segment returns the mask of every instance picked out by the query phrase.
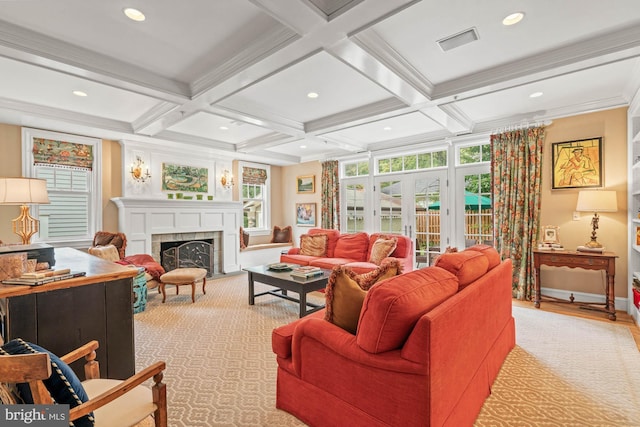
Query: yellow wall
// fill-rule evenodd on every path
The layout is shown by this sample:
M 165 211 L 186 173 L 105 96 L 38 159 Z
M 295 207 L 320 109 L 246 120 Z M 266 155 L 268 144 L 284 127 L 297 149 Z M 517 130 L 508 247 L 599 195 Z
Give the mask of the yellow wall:
M 283 218 L 287 225 L 291 225 L 293 229 L 294 242 L 299 242 L 299 236 L 308 232 L 310 227 L 296 226 L 296 203 L 316 203 L 316 227 L 320 227 L 321 189 L 321 177 L 322 167 L 320 161 L 313 161 L 291 166 L 284 168 L 282 176 L 282 188 L 283 198 L 282 202 L 283 214 Z M 315 192 L 311 194 L 306 193 L 302 194 L 297 194 L 297 176 L 315 175 Z
M 118 208 L 114 203 L 110 202 L 110 197 L 122 197 L 122 159 L 121 146 L 117 141 L 107 140 L 103 140 L 102 143 L 102 206 L 103 225 L 102 230 L 116 232 L 118 231 Z
M 21 127 L 12 125 L 0 124 L 0 146 L 2 150 L 2 154 L 0 157 L 0 175 L 4 177 L 11 177 L 22 176 L 21 143 Z M 0 241 L 7 243 L 21 243 L 20 237 L 13 233 L 11 227 L 11 220 L 19 216 L 20 212 L 19 206 L 0 206 Z
M 551 190 L 552 163 L 551 150 L 551 143 L 599 137 L 603 137 L 603 157 L 604 189 L 617 191 L 618 212 L 600 214 L 599 230 L 597 230 L 598 240 L 608 250 L 615 252 L 618 256 L 616 264 L 616 297 L 627 297 L 627 118 L 627 108 L 615 109 L 554 120 L 547 128 L 544 151 L 541 224 L 559 226 L 560 243 L 567 249 L 572 250 L 590 240 L 592 214 L 584 212 L 580 213 L 580 219 L 575 221 L 571 218 L 576 207 L 578 189 Z M 604 285 L 600 273 L 581 270 L 556 269 L 544 270 L 541 282 L 543 287 L 553 288 L 604 295 Z

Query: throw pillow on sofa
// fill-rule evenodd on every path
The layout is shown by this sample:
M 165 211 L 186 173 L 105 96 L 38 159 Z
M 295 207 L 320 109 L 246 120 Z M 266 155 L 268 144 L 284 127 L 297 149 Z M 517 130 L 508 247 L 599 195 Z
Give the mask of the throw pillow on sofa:
M 309 256 L 324 257 L 326 253 L 327 249 L 327 244 L 328 238 L 326 234 L 321 234 L 313 235 L 305 234 L 300 237 L 300 254 Z
M 375 283 L 397 275 L 403 271 L 399 260 L 386 260 L 379 268 L 363 274 L 358 275 L 347 267 L 341 266 L 334 267 L 325 290 L 325 320 L 333 323 L 352 334 L 356 333 L 360 311 L 367 292 Z
M 380 237 L 374 242 L 372 247 L 369 262 L 379 265 L 383 260 L 391 255 L 397 246 L 397 238 L 394 237 L 387 239 Z

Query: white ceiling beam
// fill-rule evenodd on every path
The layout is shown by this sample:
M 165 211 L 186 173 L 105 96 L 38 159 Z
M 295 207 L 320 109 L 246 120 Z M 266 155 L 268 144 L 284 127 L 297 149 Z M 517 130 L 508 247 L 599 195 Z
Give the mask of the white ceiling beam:
M 170 80 L 143 69 L 100 54 L 82 47 L 77 46 L 33 32 L 4 21 L 0 21 L 0 55 L 12 59 L 114 87 L 169 102 L 180 103 L 190 98 L 189 88 L 186 84 Z

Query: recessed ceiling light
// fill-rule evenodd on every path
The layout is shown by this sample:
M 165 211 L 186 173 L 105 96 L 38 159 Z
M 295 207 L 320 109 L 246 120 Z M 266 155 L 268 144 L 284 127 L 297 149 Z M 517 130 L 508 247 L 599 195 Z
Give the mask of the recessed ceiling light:
M 300 145 L 300 148 L 303 149 L 304 149 L 308 147 L 305 145 Z
M 386 126 L 382 129 L 386 131 L 392 130 L 392 127 L 388 126 Z
M 521 21 L 524 17 L 524 13 L 520 12 L 510 14 L 502 20 L 503 25 L 508 26 L 516 24 Z
M 313 92 L 309 92 L 307 95 L 308 98 L 318 98 L 318 93 Z
M 88 96 L 86 92 L 78 90 L 74 90 L 72 93 L 77 96 L 81 97 L 85 97 Z
M 126 16 L 130 19 L 137 22 L 141 22 L 145 20 L 146 18 L 144 14 L 139 10 L 134 8 L 125 8 L 123 11 Z
M 230 129 L 226 126 L 220 126 L 219 129 L 222 130 L 227 130 Z
M 529 95 L 530 98 L 535 98 L 539 97 L 543 95 L 543 92 L 534 92 Z

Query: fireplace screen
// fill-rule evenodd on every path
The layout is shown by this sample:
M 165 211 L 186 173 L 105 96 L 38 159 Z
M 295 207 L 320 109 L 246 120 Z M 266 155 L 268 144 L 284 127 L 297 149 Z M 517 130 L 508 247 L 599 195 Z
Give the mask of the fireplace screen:
M 215 273 L 214 250 L 213 239 L 204 239 L 206 240 L 175 242 L 163 242 L 161 245 L 161 264 L 166 271 L 170 271 L 177 268 L 204 268 L 208 272 L 207 277 L 211 277 Z

